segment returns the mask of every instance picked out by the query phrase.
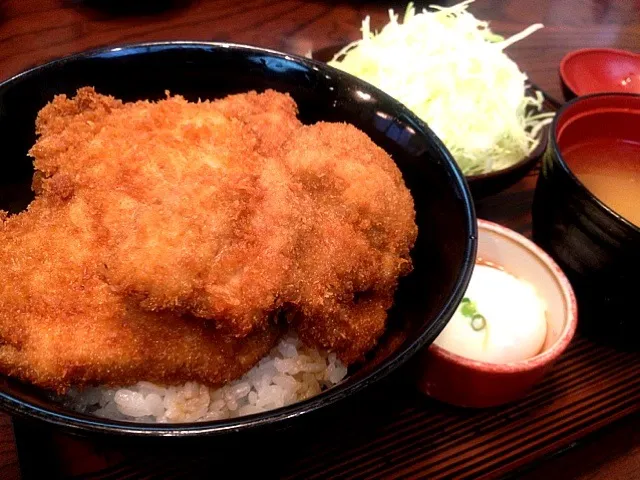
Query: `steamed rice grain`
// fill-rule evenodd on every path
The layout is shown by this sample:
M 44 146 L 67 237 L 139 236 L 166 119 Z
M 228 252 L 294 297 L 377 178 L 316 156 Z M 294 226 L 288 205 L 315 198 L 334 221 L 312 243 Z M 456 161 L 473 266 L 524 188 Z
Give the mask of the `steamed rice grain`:
M 220 388 L 209 388 L 194 382 L 188 382 L 180 386 L 163 386 L 143 381 L 124 388 L 114 388 L 96 387 L 69 391 L 65 402 L 77 411 L 94 414 L 104 418 L 150 423 L 175 423 L 220 420 L 262 412 L 281 407 L 309 398 L 338 383 L 347 376 L 347 369 L 333 353 L 328 354 L 303 345 L 295 335 L 289 334 L 283 338 L 271 352 L 241 378 Z

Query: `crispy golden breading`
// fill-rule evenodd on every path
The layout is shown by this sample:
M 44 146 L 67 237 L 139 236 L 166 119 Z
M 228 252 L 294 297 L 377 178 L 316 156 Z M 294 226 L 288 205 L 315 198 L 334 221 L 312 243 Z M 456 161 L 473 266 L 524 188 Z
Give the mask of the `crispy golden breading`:
M 257 150 L 261 155 L 270 156 L 280 155 L 282 145 L 293 136 L 296 131 L 302 126 L 297 117 L 297 106 L 289 95 L 279 93 L 272 90 L 268 90 L 263 93 L 250 92 L 242 94 L 228 96 L 213 103 L 214 107 L 226 116 L 242 121 L 257 137 Z
M 297 305 L 296 328 L 305 341 L 337 352 L 346 363 L 357 360 L 373 347 L 384 330 L 387 309 L 391 307 L 398 278 L 411 270 L 410 250 L 417 235 L 412 197 L 405 186 L 399 171 L 386 152 L 374 145 L 368 137 L 350 124 L 318 123 L 299 129 L 286 148 L 285 163 L 292 173 L 293 181 L 301 185 L 307 214 L 299 237 L 295 272 L 291 291 L 286 295 L 291 303 Z
M 0 227 L 0 267 L 3 277 L 0 287 L 0 369 L 3 373 L 61 392 L 72 385 L 98 384 L 127 385 L 143 379 L 168 384 L 193 380 L 209 385 L 222 384 L 239 377 L 248 370 L 275 345 L 279 332 L 273 327 L 242 339 L 237 339 L 222 335 L 207 321 L 181 318 L 171 313 L 160 314 L 142 311 L 117 294 L 97 275 L 100 246 L 91 231 L 87 229 L 90 207 L 80 201 L 60 205 L 39 197 L 32 203 L 28 211 L 9 218 Z
M 28 212 L 7 220 L 1 238 L 0 268 L 9 263 L 12 250 L 18 259 L 0 305 L 0 336 L 4 341 L 0 369 L 42 385 L 64 386 L 74 382 L 125 383 L 142 379 L 167 382 L 194 379 L 210 384 L 219 381 L 222 369 L 231 379 L 238 376 L 272 346 L 275 334 L 271 319 L 283 310 L 306 343 L 335 351 L 346 364 L 362 359 L 382 335 L 398 278 L 411 270 L 410 251 L 417 234 L 413 201 L 394 162 L 364 134 L 350 125 L 321 123 L 303 127 L 296 117 L 297 107 L 289 96 L 271 91 L 236 95 L 217 101 L 192 103 L 176 96 L 157 102 L 123 103 L 84 87 L 74 98 L 59 96 L 40 112 L 37 123 L 38 141 L 31 151 L 37 171 L 33 186 L 39 196 Z M 65 353 L 58 352 L 70 332 L 75 332 L 78 346 Z M 28 297 L 38 299 L 33 306 L 15 316 Z M 44 249 L 37 247 L 49 238 L 54 239 Z M 31 272 L 21 281 L 19 271 Z M 156 370 L 149 364 L 158 356 Z M 87 290 L 91 299 L 78 294 Z
M 50 183 L 67 184 L 74 196 L 83 198 L 96 210 L 92 221 L 107 247 L 103 260 L 105 278 L 117 290 L 138 300 L 143 308 L 154 311 L 171 310 L 214 320 L 219 328 L 242 337 L 258 326 L 266 326 L 265 321 L 277 306 L 277 296 L 282 287 L 291 258 L 292 238 L 290 234 L 299 216 L 287 177 L 280 162 L 263 157 L 259 152 L 272 153 L 289 137 L 283 125 L 297 125 L 295 104 L 289 97 L 272 92 L 231 97 L 218 102 L 189 103 L 179 96 L 155 103 L 143 102 L 123 104 L 112 98 L 96 94 L 92 89 L 81 89 L 73 100 L 60 96 L 40 112 L 37 124 L 40 137 L 32 150 L 36 167 L 42 174 L 40 189 L 51 190 Z

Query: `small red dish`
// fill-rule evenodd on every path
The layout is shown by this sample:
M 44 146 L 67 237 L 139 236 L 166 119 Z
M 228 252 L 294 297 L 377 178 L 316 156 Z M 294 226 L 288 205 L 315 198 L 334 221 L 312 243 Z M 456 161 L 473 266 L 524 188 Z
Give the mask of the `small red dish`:
M 568 346 L 575 332 L 577 324 L 577 305 L 571 285 L 559 267 L 548 255 L 532 242 L 514 231 L 494 223 L 478 219 L 478 259 L 498 265 L 513 275 L 532 284 L 547 304 L 547 336 L 541 353 L 526 360 L 502 364 L 497 364 L 473 360 L 466 358 L 434 345 L 422 351 L 418 360 L 418 387 L 426 394 L 441 401 L 458 406 L 477 408 L 491 407 L 515 401 L 525 396 L 550 368 Z
M 560 64 L 560 76 L 565 98 L 568 100 L 575 97 L 594 93 L 615 92 L 640 93 L 640 55 L 632 52 L 622 50 L 602 48 L 592 48 L 572 51 L 563 58 Z

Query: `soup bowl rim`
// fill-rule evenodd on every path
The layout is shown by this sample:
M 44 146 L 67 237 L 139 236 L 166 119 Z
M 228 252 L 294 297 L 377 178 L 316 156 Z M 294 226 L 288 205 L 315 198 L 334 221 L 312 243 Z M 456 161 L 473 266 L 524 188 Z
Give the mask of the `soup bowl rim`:
M 558 142 L 557 128 L 561 118 L 576 104 L 590 101 L 596 98 L 601 98 L 612 97 L 616 98 L 627 97 L 632 97 L 640 101 L 640 94 L 635 93 L 613 92 L 608 92 L 604 93 L 596 93 L 578 97 L 564 104 L 557 112 L 553 119 L 549 132 L 549 137 L 548 148 L 552 150 L 556 162 L 569 177 L 582 193 L 586 194 L 587 198 L 598 207 L 601 212 L 608 217 L 620 223 L 640 236 L 640 226 L 636 225 L 610 207 L 585 186 L 583 182 L 572 171 L 561 152 Z M 585 116 L 591 114 L 592 110 L 588 110 Z

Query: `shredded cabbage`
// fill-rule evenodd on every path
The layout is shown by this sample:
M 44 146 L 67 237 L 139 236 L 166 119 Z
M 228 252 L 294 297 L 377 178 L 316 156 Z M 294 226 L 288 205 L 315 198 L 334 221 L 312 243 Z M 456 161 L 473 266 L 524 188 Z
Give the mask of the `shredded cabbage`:
M 487 22 L 479 20 L 466 10 L 472 0 L 468 0 L 451 7 L 430 6 L 432 10 L 416 13 L 413 3 L 409 3 L 402 24 L 393 10 L 389 10 L 390 22 L 377 34 L 371 32 L 369 16 L 362 23 L 362 39 L 350 44 L 340 51 L 329 64 L 369 82 L 397 99 L 418 115 L 444 141 L 465 175 L 480 174 L 505 168 L 519 161 L 533 151 L 539 143 L 539 130 L 550 121 L 551 113 L 541 113 L 543 98 L 541 92 L 535 92 L 535 96 L 526 96 L 526 76 L 502 50 L 544 26 L 536 24 L 507 39 L 491 32 Z

